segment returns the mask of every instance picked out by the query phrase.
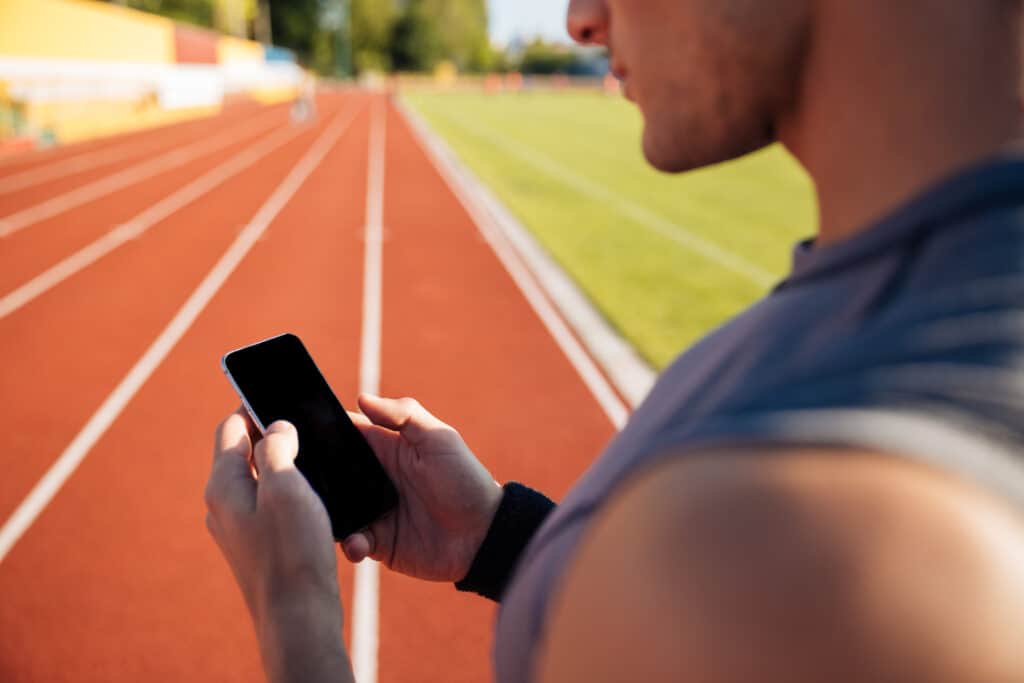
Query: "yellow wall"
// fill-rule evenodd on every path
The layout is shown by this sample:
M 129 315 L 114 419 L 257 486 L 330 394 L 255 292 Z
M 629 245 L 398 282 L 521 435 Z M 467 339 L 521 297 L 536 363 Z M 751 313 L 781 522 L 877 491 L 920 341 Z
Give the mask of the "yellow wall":
M 27 104 L 23 110 L 24 118 L 35 131 L 45 131 L 61 143 L 68 143 L 137 130 L 215 114 L 219 111 L 219 107 L 199 107 L 184 109 L 166 110 L 161 108 L 154 102 L 142 103 L 131 101 L 98 101 L 94 102 L 48 103 Z
M 222 64 L 237 63 L 262 63 L 264 58 L 264 49 L 262 45 L 256 42 L 223 35 L 218 41 L 217 52 L 218 62 Z
M 173 21 L 104 3 L 81 0 L 0 0 L 0 56 L 120 61 L 151 63 L 174 63 L 175 57 Z

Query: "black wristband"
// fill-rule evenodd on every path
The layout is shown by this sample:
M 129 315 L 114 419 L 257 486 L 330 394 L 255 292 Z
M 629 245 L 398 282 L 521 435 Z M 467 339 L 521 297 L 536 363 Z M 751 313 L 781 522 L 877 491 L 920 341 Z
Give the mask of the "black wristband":
M 518 483 L 510 482 L 503 487 L 503 496 L 487 534 L 479 549 L 465 578 L 455 584 L 456 589 L 463 592 L 474 592 L 495 601 L 499 602 L 516 565 L 531 538 L 549 514 L 555 507 L 555 503 L 542 494 Z

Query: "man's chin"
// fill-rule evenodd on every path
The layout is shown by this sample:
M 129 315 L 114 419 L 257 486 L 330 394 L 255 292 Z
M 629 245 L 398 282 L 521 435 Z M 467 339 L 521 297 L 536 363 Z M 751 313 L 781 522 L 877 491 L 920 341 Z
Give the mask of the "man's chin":
M 748 141 L 748 144 L 716 144 L 712 135 L 698 136 L 684 140 L 680 135 L 658 130 L 649 124 L 645 124 L 642 145 L 644 157 L 653 168 L 664 173 L 677 174 L 704 168 L 737 159 L 758 150 L 771 143 L 771 139 Z M 738 143 L 742 138 L 738 138 L 733 143 Z
M 661 172 L 672 174 L 683 173 L 707 164 L 694 163 L 694 159 L 690 158 L 680 150 L 681 145 L 674 141 L 666 140 L 652 133 L 650 126 L 645 126 L 642 144 L 643 154 L 649 165 Z

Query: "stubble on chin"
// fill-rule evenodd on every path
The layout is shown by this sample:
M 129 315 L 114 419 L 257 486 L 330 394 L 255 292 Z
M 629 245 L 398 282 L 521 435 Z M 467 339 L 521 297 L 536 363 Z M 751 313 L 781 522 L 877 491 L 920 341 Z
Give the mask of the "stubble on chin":
M 642 142 L 643 153 L 649 164 L 659 171 L 672 174 L 682 173 L 710 166 L 740 157 L 762 147 L 772 141 L 764 137 L 765 127 L 755 129 L 739 125 L 725 110 L 689 111 L 684 108 L 677 107 L 646 112 Z
M 658 170 L 669 173 L 680 173 L 736 159 L 763 148 L 777 140 L 777 120 L 797 106 L 798 90 L 809 41 L 809 21 L 804 0 L 784 0 L 770 22 L 765 20 L 763 7 L 747 8 L 741 16 L 708 28 L 701 42 L 690 43 L 693 48 L 680 71 L 669 74 L 653 91 L 648 90 L 638 99 L 644 118 L 643 151 L 648 162 Z M 759 34 L 770 24 L 771 36 Z

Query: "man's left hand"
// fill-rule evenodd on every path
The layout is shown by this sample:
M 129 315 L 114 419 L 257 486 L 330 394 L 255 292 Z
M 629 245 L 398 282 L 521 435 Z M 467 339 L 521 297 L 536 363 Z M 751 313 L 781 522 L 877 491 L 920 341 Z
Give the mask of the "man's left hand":
M 232 569 L 254 621 L 269 680 L 336 680 L 350 671 L 342 642 L 342 614 L 337 581 L 336 556 L 330 522 L 324 506 L 293 462 L 299 450 L 296 429 L 284 421 L 270 425 L 264 437 L 252 448 L 251 425 L 242 410 L 229 416 L 217 429 L 212 470 L 206 488 L 207 526 Z

